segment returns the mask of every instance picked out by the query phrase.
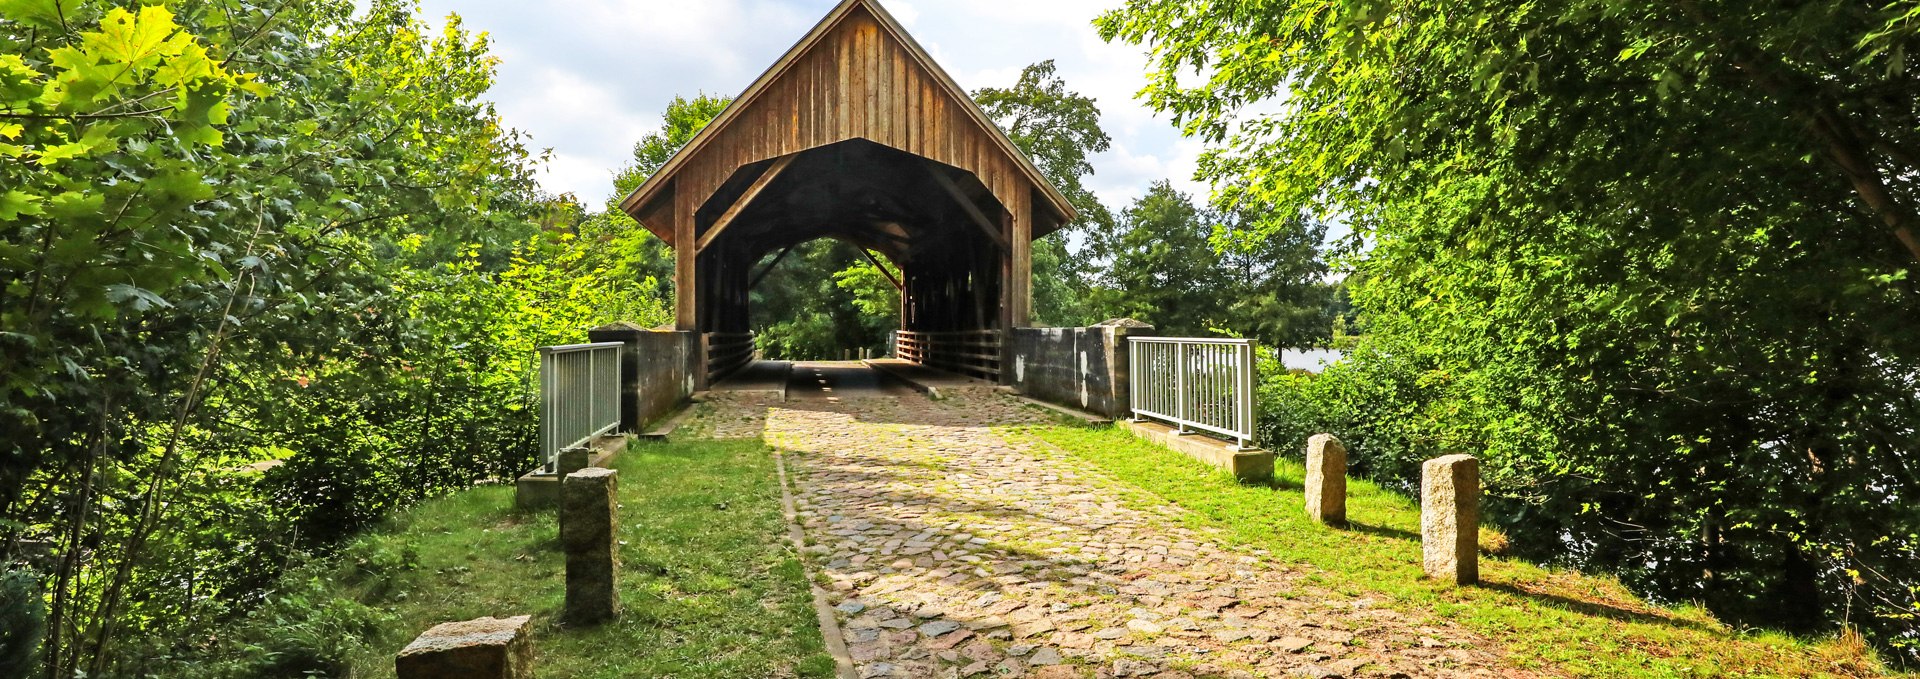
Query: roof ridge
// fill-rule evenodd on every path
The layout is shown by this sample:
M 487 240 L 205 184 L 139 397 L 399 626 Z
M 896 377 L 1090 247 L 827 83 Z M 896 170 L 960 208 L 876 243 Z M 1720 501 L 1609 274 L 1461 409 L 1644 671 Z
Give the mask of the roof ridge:
M 756 101 L 769 85 L 783 77 L 800 58 L 816 47 L 857 9 L 865 9 L 894 40 L 904 46 L 909 55 L 939 83 L 949 96 L 960 101 L 963 108 L 995 143 L 1015 161 L 1034 186 L 1039 187 L 1066 222 L 1077 218 L 1077 211 L 1067 198 L 1044 174 L 1027 154 L 1014 144 L 1007 134 L 878 0 L 843 0 L 789 49 L 650 177 L 620 202 L 622 210 L 636 216 L 640 209 L 652 201 L 684 164 Z

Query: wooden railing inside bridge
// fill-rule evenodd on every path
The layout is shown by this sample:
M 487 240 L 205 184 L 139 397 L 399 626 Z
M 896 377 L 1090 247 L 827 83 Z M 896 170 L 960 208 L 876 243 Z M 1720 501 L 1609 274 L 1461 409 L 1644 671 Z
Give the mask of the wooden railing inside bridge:
M 896 334 L 896 356 L 903 360 L 991 381 L 998 382 L 1001 374 L 1002 333 L 997 330 L 934 332 L 917 332 L 901 330 Z
M 755 350 L 755 336 L 751 333 L 710 333 L 703 336 L 708 373 L 710 382 L 717 382 L 735 373 L 753 362 Z

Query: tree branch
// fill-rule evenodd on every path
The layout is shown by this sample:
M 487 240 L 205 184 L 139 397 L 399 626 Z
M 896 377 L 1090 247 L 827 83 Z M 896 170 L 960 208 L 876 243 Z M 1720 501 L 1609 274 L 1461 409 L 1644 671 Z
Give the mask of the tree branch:
M 117 119 L 149 116 L 173 110 L 177 107 L 169 105 L 140 111 L 117 113 L 67 114 L 62 115 L 32 114 L 0 113 L 0 118 L 28 120 L 58 120 L 71 121 Z

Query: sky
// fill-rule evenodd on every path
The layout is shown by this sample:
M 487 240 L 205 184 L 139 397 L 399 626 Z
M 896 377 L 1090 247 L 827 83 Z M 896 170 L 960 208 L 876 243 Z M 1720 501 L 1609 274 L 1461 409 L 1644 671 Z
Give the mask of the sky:
M 630 161 L 633 144 L 660 126 L 665 107 L 677 95 L 738 95 L 833 8 L 834 0 L 423 0 L 424 15 L 436 24 L 451 12 L 459 14 L 469 30 L 488 33 L 501 63 L 492 98 L 507 125 L 530 134 L 534 149 L 552 149 L 552 160 L 539 174 L 543 186 L 552 193 L 571 193 L 590 206 L 602 204 L 612 193 L 612 175 Z M 965 90 L 1012 86 L 1025 66 L 1052 58 L 1070 89 L 1097 100 L 1113 149 L 1092 159 L 1096 174 L 1087 183 L 1111 208 L 1121 209 L 1163 178 L 1204 201 L 1210 192 L 1191 179 L 1202 148 L 1134 97 L 1145 84 L 1146 56 L 1142 48 L 1102 42 L 1090 22 L 1120 0 L 881 0 Z

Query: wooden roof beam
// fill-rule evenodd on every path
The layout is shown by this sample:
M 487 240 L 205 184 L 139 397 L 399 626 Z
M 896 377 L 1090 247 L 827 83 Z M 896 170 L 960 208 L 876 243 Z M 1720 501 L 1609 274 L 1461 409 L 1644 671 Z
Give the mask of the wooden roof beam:
M 756 289 L 758 286 L 797 246 L 797 244 L 788 246 L 783 250 L 756 275 L 753 276 L 747 288 L 750 291 Z
M 936 183 L 957 202 L 971 220 L 988 236 L 990 240 L 1003 250 L 1009 249 L 1008 239 L 1000 232 L 998 224 L 986 216 L 980 209 L 976 202 L 963 191 L 946 172 L 931 164 L 923 165 L 933 177 Z
M 861 254 L 887 278 L 894 286 L 898 290 L 904 290 L 904 287 L 900 280 L 877 258 L 866 248 L 861 248 Z
M 799 155 L 795 154 L 782 157 L 776 160 L 734 203 L 697 241 L 696 253 L 705 251 L 770 184 L 782 174 L 794 161 Z

